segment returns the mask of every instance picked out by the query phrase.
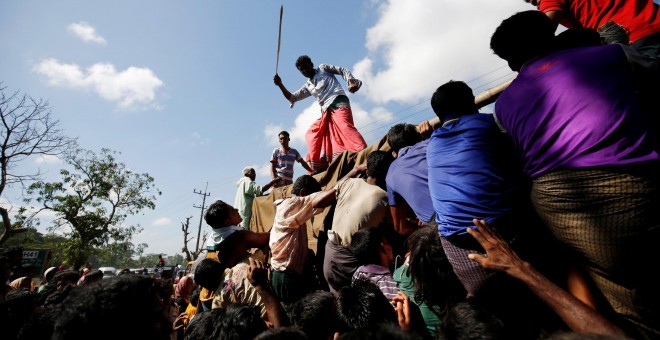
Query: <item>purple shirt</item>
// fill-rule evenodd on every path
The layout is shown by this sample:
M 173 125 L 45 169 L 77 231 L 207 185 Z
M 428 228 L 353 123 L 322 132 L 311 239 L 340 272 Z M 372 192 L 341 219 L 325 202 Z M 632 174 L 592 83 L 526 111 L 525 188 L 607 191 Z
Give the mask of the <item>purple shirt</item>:
M 368 279 L 377 285 L 386 298 L 390 301 L 395 297 L 399 291 L 398 285 L 392 276 L 388 268 L 374 264 L 369 264 L 358 267 L 353 276 L 352 280 L 354 281 L 358 279 Z
M 658 160 L 659 156 L 636 98 L 631 69 L 621 46 L 613 44 L 604 46 L 570 49 L 557 52 L 535 60 L 524 66 L 514 81 L 498 98 L 495 107 L 497 119 L 508 132 L 523 158 L 525 173 L 534 178 L 556 170 L 611 167 L 633 165 Z

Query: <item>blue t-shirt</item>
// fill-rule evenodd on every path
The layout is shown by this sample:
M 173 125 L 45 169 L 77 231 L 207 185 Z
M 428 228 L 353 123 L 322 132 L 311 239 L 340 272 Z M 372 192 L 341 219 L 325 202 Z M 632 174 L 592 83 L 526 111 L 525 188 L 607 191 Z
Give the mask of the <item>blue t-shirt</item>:
M 470 227 L 474 228 L 472 218 L 483 219 L 490 224 L 513 209 L 515 190 L 514 180 L 515 172 L 510 162 L 512 151 L 508 141 L 496 124 L 491 114 L 471 114 L 454 119 L 448 118 L 442 126 L 434 130 L 430 138 L 427 153 L 429 188 L 440 234 L 445 237 L 466 234 L 466 228 Z
M 390 164 L 386 178 L 386 185 L 389 205 L 395 205 L 403 199 L 415 213 L 418 218 L 424 222 L 430 222 L 434 212 L 428 185 L 428 168 L 426 157 L 429 140 L 427 139 L 409 147 L 403 148 L 399 151 L 398 157 Z

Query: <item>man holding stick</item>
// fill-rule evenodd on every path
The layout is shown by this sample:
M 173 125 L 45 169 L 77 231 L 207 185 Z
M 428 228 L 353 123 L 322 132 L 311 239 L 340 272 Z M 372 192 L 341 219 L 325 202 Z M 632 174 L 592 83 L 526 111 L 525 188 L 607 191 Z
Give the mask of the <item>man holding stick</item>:
M 274 83 L 279 87 L 286 99 L 290 102 L 292 107 L 295 102 L 311 96 L 316 97 L 322 109 L 322 115 L 310 127 L 305 136 L 308 148 L 306 160 L 315 172 L 326 170 L 333 157 L 346 150 L 356 152 L 365 148 L 366 144 L 362 136 L 354 126 L 350 102 L 344 90 L 335 75 L 341 75 L 347 82 L 349 92 L 354 93 L 362 86 L 361 81 L 355 78 L 347 68 L 326 64 L 321 64 L 315 69 L 310 57 L 302 54 L 295 63 L 297 69 L 308 79 L 300 89 L 291 94 L 285 86 L 277 73 L 274 77 Z

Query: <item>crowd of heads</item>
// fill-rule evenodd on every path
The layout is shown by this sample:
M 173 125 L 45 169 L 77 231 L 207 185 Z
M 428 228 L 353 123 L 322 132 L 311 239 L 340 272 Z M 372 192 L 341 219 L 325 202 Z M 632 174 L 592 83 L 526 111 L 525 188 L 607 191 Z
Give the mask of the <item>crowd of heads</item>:
M 307 280 L 292 300 L 286 300 L 269 285 L 267 270 L 277 271 L 256 259 L 256 249 L 268 251 L 268 240 L 249 230 L 228 233 L 222 246 L 201 254 L 195 263 L 192 275 L 172 279 L 135 275 L 121 275 L 103 280 L 103 271 L 86 267 L 80 270 L 49 268 L 44 272 L 42 286 L 36 291 L 31 277 L 16 267 L 16 252 L 0 253 L 0 272 L 3 283 L 0 308 L 3 339 L 80 339 L 91 336 L 102 339 L 125 337 L 145 339 L 412 339 L 473 339 L 600 338 L 592 334 L 568 333 L 569 328 L 589 329 L 561 316 L 572 312 L 558 311 L 555 304 L 543 305 L 553 298 L 523 288 L 524 284 L 504 275 L 497 277 L 501 286 L 491 285 L 478 297 L 467 293 L 466 284 L 457 275 L 459 264 L 450 262 L 450 247 L 475 250 L 461 260 L 471 264 L 492 261 L 490 267 L 505 266 L 488 256 L 483 235 L 470 229 L 466 238 L 453 238 L 439 234 L 437 220 L 425 221 L 414 218 L 415 230 L 405 234 L 395 232 L 392 220 L 356 230 L 345 248 L 357 269 L 372 266 L 390 271 L 388 278 L 402 283 L 395 298 L 387 298 L 379 278 L 354 276 L 351 282 L 330 293 L 313 251 L 309 250 L 302 274 L 282 269 L 286 281 L 299 275 Z M 490 47 L 495 54 L 507 61 L 512 70 L 519 71 L 531 60 L 555 51 L 599 44 L 592 30 L 575 29 L 555 37 L 555 24 L 541 11 L 524 11 L 504 20 L 491 37 Z M 386 195 L 388 169 L 403 149 L 420 143 L 425 139 L 414 124 L 395 124 L 386 135 L 390 150 L 374 150 L 367 155 L 365 181 L 381 188 Z M 430 106 L 442 122 L 479 112 L 474 94 L 465 82 L 452 80 L 438 87 L 431 97 Z M 236 226 L 241 219 L 236 208 L 218 199 L 208 207 L 203 219 L 214 231 Z M 287 201 L 324 194 L 338 201 L 341 179 L 333 189 L 324 189 L 314 176 L 303 175 L 296 178 Z M 301 55 L 294 64 L 306 76 L 312 74 L 313 63 L 309 56 Z M 522 262 L 507 245 L 521 240 L 511 237 L 509 244 L 496 232 L 499 250 Z M 236 299 L 218 307 L 215 300 L 224 293 Z M 437 327 L 427 327 L 420 319 L 437 318 Z M 278 135 L 283 146 L 289 142 L 289 132 L 281 131 Z M 254 181 L 255 168 L 245 167 L 242 173 Z M 332 228 L 324 225 L 323 234 L 329 243 Z M 324 209 L 319 198 L 310 211 Z M 238 292 L 243 286 L 253 289 L 250 293 Z M 292 222 L 306 227 L 306 220 Z M 401 263 L 403 269 L 392 276 Z M 186 324 L 178 323 L 185 314 Z M 476 226 L 487 223 L 474 220 Z M 268 306 L 265 317 L 261 309 Z M 460 183 L 452 183 L 460 191 Z M 526 262 L 521 267 L 532 267 Z M 581 309 L 586 304 L 577 302 Z

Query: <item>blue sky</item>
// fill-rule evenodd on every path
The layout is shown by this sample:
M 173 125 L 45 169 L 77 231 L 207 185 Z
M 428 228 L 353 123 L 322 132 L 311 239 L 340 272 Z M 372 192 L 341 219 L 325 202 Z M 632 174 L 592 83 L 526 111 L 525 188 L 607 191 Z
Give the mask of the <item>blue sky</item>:
M 391 125 L 402 122 L 415 123 L 434 117 L 428 101 L 436 87 L 451 79 L 467 81 L 477 94 L 514 76 L 511 70 L 489 50 L 489 37 L 503 19 L 519 11 L 534 8 L 520 0 L 477 0 L 463 1 L 411 0 L 371 1 L 337 0 L 331 2 L 311 1 L 139 1 L 23 0 L 0 2 L 0 79 L 8 92 L 17 91 L 48 100 L 65 133 L 78 138 L 80 146 L 98 152 L 103 146 L 122 153 L 118 158 L 136 172 L 151 174 L 162 193 L 153 209 L 128 218 L 126 224 L 140 224 L 145 230 L 134 238 L 135 243 L 148 243 L 147 253 L 177 254 L 183 246 L 181 224 L 189 216 L 195 235 L 199 224 L 202 197 L 193 191 L 210 193 L 205 205 L 218 199 L 233 203 L 237 182 L 245 165 L 255 166 L 259 185 L 269 182 L 269 160 L 280 130 L 288 130 L 292 135 L 291 146 L 306 154 L 304 134 L 310 123 L 320 116 L 320 108 L 312 97 L 291 108 L 272 81 L 275 70 L 279 8 L 284 6 L 279 74 L 290 91 L 298 89 L 306 80 L 294 67 L 295 58 L 307 53 L 316 64 L 328 63 L 349 68 L 364 84 L 358 93 L 350 95 L 356 125 L 369 145 L 381 138 Z M 34 157 L 19 164 L 18 171 L 47 170 L 47 180 L 55 180 L 63 164 L 59 159 Z M 19 187 L 6 189 L 0 202 L 14 212 L 21 203 Z M 305 172 L 298 164 L 296 176 Z M 47 224 L 48 216 L 43 215 L 41 224 Z M 209 228 L 202 222 L 203 232 Z

